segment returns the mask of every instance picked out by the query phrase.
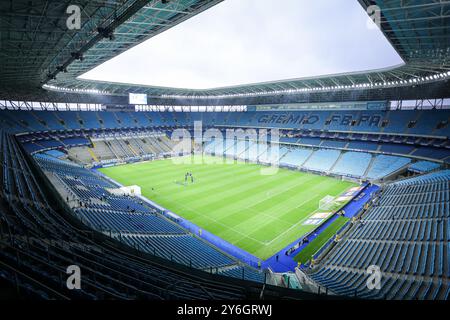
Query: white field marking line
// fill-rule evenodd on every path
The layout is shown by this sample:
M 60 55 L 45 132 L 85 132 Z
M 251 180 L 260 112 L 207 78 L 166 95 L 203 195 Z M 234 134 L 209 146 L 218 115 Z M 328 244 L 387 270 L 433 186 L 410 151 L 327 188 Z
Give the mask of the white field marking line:
M 154 177 L 154 174 L 157 174 L 159 178 L 163 177 L 163 180 L 167 180 L 170 176 L 174 175 L 174 171 L 168 170 L 167 169 L 167 167 L 163 167 L 167 170 L 166 172 L 161 172 L 162 168 L 161 168 L 157 170 L 144 170 L 144 169 L 137 171 L 140 174 L 144 174 L 150 177 Z M 191 168 L 185 167 L 187 168 L 183 168 L 183 170 L 179 170 L 179 173 L 180 177 L 187 171 L 193 171 L 193 169 Z M 196 172 L 200 172 L 201 174 L 205 171 L 206 172 L 207 170 L 199 170 L 197 167 Z
M 291 223 L 287 221 L 285 221 L 280 218 L 266 214 L 250 208 L 251 206 L 256 205 L 262 202 L 267 200 L 267 198 L 260 201 L 254 202 L 253 202 L 247 206 L 241 208 L 243 209 L 240 210 L 248 210 L 255 213 L 259 216 L 267 217 L 273 220 L 281 221 L 282 222 L 290 225 Z M 229 216 L 233 214 L 231 213 L 227 215 L 224 215 L 222 218 L 230 217 Z M 300 185 L 300 183 L 295 185 L 290 188 L 291 189 Z M 282 193 L 285 191 L 281 191 L 273 195 L 277 195 Z M 243 223 L 246 221 L 242 222 Z
M 295 224 L 294 224 L 276 237 L 272 239 L 272 240 L 267 243 L 267 245 L 271 245 L 272 243 L 278 239 L 283 236 L 291 230 L 296 227 L 300 224 L 307 220 L 314 214 L 317 212 L 318 212 L 319 208 L 318 208 L 312 212 L 307 216 L 300 220 Z M 306 201 L 308 202 L 312 200 L 313 199 Z
M 159 188 L 166 185 L 166 183 L 163 183 L 159 185 L 155 185 L 154 188 L 153 192 L 157 194 L 162 197 L 167 198 L 167 196 L 162 196 L 159 192 L 155 192 L 155 188 L 157 187 Z M 229 172 L 223 175 L 219 175 L 224 178 L 235 174 L 235 172 Z M 217 186 L 221 186 L 220 182 L 217 182 Z M 250 174 L 251 174 L 255 173 L 252 171 L 247 172 Z M 189 209 L 189 207 L 185 206 L 184 207 Z M 193 210 L 191 211 L 195 211 L 195 212 L 197 211 Z M 181 184 L 183 184 L 182 181 Z M 215 178 L 214 181 L 216 180 Z M 187 198 L 189 197 L 188 195 Z M 178 182 L 180 182 L 179 180 Z M 177 202 L 178 204 L 178 201 Z
M 254 209 L 251 209 L 249 207 L 254 204 L 248 205 L 250 206 L 245 207 L 245 209 L 249 209 L 252 211 L 261 215 L 264 216 L 271 218 L 272 220 L 275 219 L 279 221 L 281 221 L 288 224 L 292 226 L 292 224 L 277 217 L 270 216 L 260 212 L 258 212 Z M 309 202 L 313 200 L 314 199 L 310 199 L 304 201 L 295 207 L 291 208 L 291 210 L 297 209 L 302 207 L 304 204 Z M 319 209 L 318 207 L 318 209 L 304 218 L 303 219 L 302 221 L 306 220 L 308 218 Z M 301 184 L 299 183 L 295 185 L 294 185 L 290 188 L 288 190 L 292 189 Z M 317 186 L 312 189 L 316 189 L 317 187 L 318 186 L 327 181 L 324 181 L 320 183 L 316 185 Z M 255 203 L 257 204 L 262 202 L 266 200 L 263 200 L 261 201 Z M 277 195 L 281 193 L 283 192 L 279 192 L 275 194 Z M 301 182 L 304 183 L 308 181 L 306 181 Z
M 231 176 L 237 173 L 235 172 L 231 173 L 228 173 L 224 175 L 220 175 L 221 178 L 219 179 L 213 179 L 211 185 L 213 185 L 215 187 L 210 190 L 213 190 L 223 188 L 224 184 L 219 180 L 222 179 L 228 178 L 228 176 Z M 193 196 L 191 194 L 187 194 L 187 195 L 182 198 L 184 199 L 189 198 Z M 247 172 L 245 171 L 239 173 L 242 174 L 247 175 Z M 190 202 L 194 202 L 200 199 L 195 199 L 192 201 L 187 201 Z M 248 172 L 249 176 L 251 174 L 254 174 L 254 172 Z M 187 190 L 185 191 L 189 191 L 191 190 Z M 198 181 L 200 180 L 195 180 Z
M 272 242 L 268 242 L 270 243 L 262 242 L 254 238 L 247 235 L 245 235 L 241 232 L 237 231 L 235 228 L 227 226 L 208 216 L 206 216 L 208 219 L 213 221 L 217 223 L 238 234 L 244 236 L 235 242 L 235 243 L 247 238 L 255 241 L 262 245 L 267 246 Z M 286 224 L 290 224 L 292 223 L 288 222 L 276 217 L 267 215 L 250 208 L 251 205 L 257 204 L 266 200 L 268 199 L 265 199 L 258 202 L 254 203 L 251 204 L 246 207 L 243 207 L 243 209 L 249 209 L 250 211 L 262 216 L 270 218 L 270 220 L 280 221 Z M 290 189 L 297 187 L 299 185 L 304 183 L 308 181 L 307 179 L 307 181 L 303 181 L 300 183 L 293 185 Z M 191 209 L 190 208 L 186 206 L 181 206 L 197 213 L 199 213 L 198 211 Z M 298 208 L 300 207 L 305 203 L 312 200 L 307 200 L 296 207 L 294 208 Z M 280 194 L 286 190 L 275 193 L 275 195 L 276 195 Z M 207 223 L 204 228 L 208 227 L 212 223 Z M 221 217 L 224 218 L 229 217 L 231 214 Z M 266 222 L 262 221 L 259 225 L 263 226 L 262 225 Z M 203 217 L 205 215 L 199 214 Z
M 253 209 L 251 209 L 248 207 L 243 207 L 243 209 L 247 209 L 251 212 L 253 212 L 258 215 L 261 215 L 265 217 L 270 218 L 273 222 L 273 220 L 278 221 L 282 221 L 280 222 L 291 224 L 286 221 L 283 220 L 276 217 L 274 217 L 264 214 L 262 214 Z M 226 215 L 221 218 L 226 218 L 230 216 L 231 215 Z M 245 222 L 245 221 L 242 222 L 236 225 L 237 226 L 238 226 Z M 232 229 L 234 232 L 234 228 L 229 228 Z M 209 224 L 205 225 L 208 226 Z M 260 225 L 256 226 L 259 227 L 259 226 Z M 261 225 L 263 224 L 262 222 Z
M 222 226 L 225 227 L 225 230 L 229 229 L 230 230 L 239 234 L 244 237 L 240 239 L 247 238 L 252 240 L 261 244 L 263 244 L 262 242 L 258 240 L 246 235 L 239 231 L 235 230 L 235 229 L 224 224 L 220 222 L 215 219 L 201 213 L 186 206 L 177 203 L 177 205 L 184 209 L 192 211 L 201 216 L 213 221 Z M 159 193 L 155 192 L 157 194 L 161 197 L 167 199 L 167 196 L 160 195 Z M 193 222 L 188 219 L 185 220 L 187 220 L 194 224 Z M 198 226 L 199 228 L 204 229 L 206 228 L 200 228 L 202 227 Z
M 293 228 L 298 226 L 301 223 L 308 219 L 314 214 L 320 210 L 320 208 L 319 206 L 316 210 L 311 213 L 306 217 L 298 222 L 276 237 L 271 240 L 268 244 L 269 245 L 274 241 L 276 240 L 287 233 L 288 232 Z M 346 190 L 348 190 L 346 187 L 344 190 L 339 193 L 341 193 Z M 314 200 L 312 199 L 308 200 L 310 201 Z M 337 197 L 336 195 L 335 199 Z
M 243 239 L 247 238 L 265 246 L 271 245 L 274 241 L 283 236 L 292 229 L 296 227 L 301 223 L 308 219 L 321 208 L 319 207 L 301 220 L 287 229 L 282 233 L 268 242 L 262 242 L 254 238 L 244 234 L 241 232 L 233 228 L 228 226 L 209 216 L 202 214 L 196 210 L 190 208 L 186 206 L 182 205 L 177 202 L 177 205 L 181 207 L 194 212 L 201 216 L 213 221 L 218 224 L 242 236 L 240 239 L 233 243 L 233 244 L 242 240 Z M 281 219 L 263 214 L 263 216 L 270 217 L 272 220 L 275 219 L 285 223 L 288 223 Z M 294 208 L 299 208 L 308 202 L 309 202 L 315 199 L 306 200 L 296 207 Z M 328 181 L 323 181 L 315 186 L 313 189 L 315 189 L 319 186 Z M 161 197 L 166 199 L 169 197 L 164 196 L 157 192 L 152 191 L 157 194 Z M 245 209 L 249 209 L 256 213 L 258 213 L 254 209 L 250 209 L 248 205 Z M 265 199 L 256 203 L 256 204 L 266 200 Z M 294 185 L 291 189 L 296 186 L 298 185 Z M 277 195 L 282 192 L 278 192 Z M 211 224 L 206 224 L 207 226 Z M 228 217 L 228 215 L 224 217 Z M 301 182 L 304 183 L 305 181 Z M 251 204 L 254 205 L 255 203 Z
M 194 212 L 201 216 L 206 218 L 222 226 L 226 229 L 230 230 L 242 236 L 243 237 L 233 243 L 233 244 L 247 238 L 252 240 L 266 247 L 270 245 L 274 241 L 285 234 L 300 223 L 306 220 L 313 214 L 317 212 L 320 209 L 318 208 L 314 211 L 304 218 L 297 223 L 293 225 L 284 232 L 275 238 L 268 242 L 263 242 L 247 235 L 239 231 L 232 227 L 228 226 L 209 216 L 202 214 L 196 210 L 194 210 L 186 206 L 182 205 L 177 202 L 178 206 Z M 306 203 L 311 201 L 315 199 L 310 199 L 304 201 L 299 205 L 295 208 L 299 208 Z M 157 192 L 153 192 L 166 199 L 169 197 L 164 196 Z M 320 185 L 328 181 L 324 181 L 316 185 L 315 189 Z M 276 219 L 286 223 L 286 222 L 278 218 L 275 218 Z M 211 224 L 208 223 L 204 226 L 206 227 Z M 269 218 L 274 219 L 274 217 Z M 228 215 L 224 217 L 228 217 Z M 263 224 L 263 220 L 261 224 Z M 301 182 L 304 183 L 305 181 Z M 248 207 L 245 208 L 248 209 Z
M 273 220 L 280 221 L 289 225 L 291 225 L 291 223 L 280 218 L 266 214 L 250 208 L 250 207 L 261 203 L 267 200 L 267 198 L 257 202 L 253 202 L 247 206 L 242 208 L 246 210 L 248 210 L 247 209 L 257 214 L 257 215 L 270 218 L 270 220 Z M 308 181 L 307 179 L 307 181 L 303 181 L 296 184 L 289 188 L 288 190 L 290 190 Z M 271 197 L 281 194 L 287 190 L 283 190 L 278 192 L 271 194 Z M 305 202 L 303 202 L 298 206 L 291 209 L 296 209 L 301 207 Z M 228 218 L 229 215 L 224 216 Z M 239 225 L 243 223 L 245 222 L 238 224 Z
M 250 206 L 252 206 L 260 203 L 268 199 L 263 199 L 263 200 L 253 203 L 252 203 L 245 207 L 243 207 L 244 210 L 247 209 L 253 212 L 257 215 L 266 217 L 270 219 L 272 221 L 279 221 L 285 224 L 291 225 L 291 227 L 293 227 L 291 223 L 280 218 L 268 215 L 264 213 L 262 213 L 254 209 L 250 209 Z M 311 179 L 308 179 L 308 180 L 300 182 L 300 181 L 296 184 L 290 187 L 285 188 L 281 190 L 278 192 L 271 194 L 273 195 L 277 195 L 282 193 L 293 188 L 297 187 L 302 184 L 309 181 Z M 293 208 L 290 210 L 299 208 L 304 204 L 312 200 L 307 200 Z M 275 239 L 271 239 L 273 240 L 268 240 L 263 242 L 265 246 L 267 246 L 271 244 Z M 260 227 L 267 224 L 269 224 L 264 221 L 260 221 L 262 222 L 258 223 L 257 228 L 262 228 Z M 317 211 L 314 211 L 304 218 L 300 223 L 304 221 Z M 237 225 L 238 226 L 246 222 L 245 220 Z M 228 214 L 223 217 L 224 218 L 228 217 L 232 214 Z M 324 181 L 318 184 L 319 185 L 327 181 Z M 237 241 L 240 241 L 244 238 L 242 238 Z M 252 237 L 248 237 L 246 238 L 250 238 Z M 230 229 L 234 230 L 233 228 Z M 261 241 L 258 242 L 261 243 Z
M 246 238 L 251 239 L 256 242 L 265 246 L 268 246 L 274 239 L 268 243 L 262 242 L 239 231 L 234 228 L 224 224 L 213 218 L 209 216 L 202 214 L 198 211 L 184 205 L 182 205 L 177 202 L 178 206 L 194 212 L 201 216 L 206 218 L 222 226 L 227 230 L 228 229 L 242 236 L 237 242 L 242 240 Z M 281 222 L 290 224 L 290 223 L 279 218 L 260 213 L 253 209 L 248 208 L 252 205 L 257 204 L 266 200 L 266 199 L 251 204 L 243 209 L 248 209 L 257 214 L 262 215 L 276 221 L 281 221 Z M 295 208 L 300 208 L 303 204 L 313 200 L 311 199 L 303 202 Z M 289 189 L 291 189 L 297 186 L 306 182 L 307 181 L 303 181 L 296 184 Z M 164 196 L 157 192 L 152 191 L 157 194 L 161 197 L 165 198 L 169 200 L 167 196 Z M 281 191 L 275 194 L 278 195 L 285 191 Z M 210 225 L 212 223 L 207 223 L 204 228 Z M 227 215 L 221 218 L 229 217 Z M 310 217 L 309 215 L 303 220 Z M 263 225 L 264 221 L 260 224 Z M 310 213 L 312 214 L 316 212 Z
M 261 244 L 266 245 L 267 245 L 266 242 L 261 242 L 261 241 L 247 235 L 248 236 L 242 236 L 244 237 L 238 239 L 237 242 L 241 241 L 241 240 L 246 238 L 251 239 Z M 289 223 L 278 218 L 269 216 L 267 215 L 263 215 L 269 218 L 273 221 L 274 220 L 278 220 L 285 223 Z M 230 227 L 227 228 L 239 234 L 242 235 L 244 234 L 241 232 L 236 231 L 234 228 Z M 244 207 L 244 209 L 249 209 L 250 211 L 255 213 L 261 215 L 261 214 L 254 210 L 247 207 Z M 265 224 L 263 220 L 262 223 L 256 225 L 256 228 L 261 228 L 262 225 Z M 205 227 L 209 226 L 212 223 L 207 223 Z M 235 226 L 238 226 L 245 222 L 243 222 L 239 224 Z M 225 216 L 223 217 L 228 217 L 229 215 Z M 210 219 L 214 221 L 216 220 L 212 219 Z
M 273 241 L 277 240 L 277 239 L 285 234 L 300 223 L 310 218 L 310 216 L 317 212 L 319 208 L 316 209 L 316 210 L 312 212 L 301 220 L 287 229 L 282 233 L 276 237 L 271 239 L 269 242 L 264 242 L 264 245 L 267 246 L 271 245 Z M 314 199 L 309 199 L 311 200 L 306 200 L 303 202 L 298 206 L 295 208 L 299 208 L 304 204 L 313 200 Z
M 268 247 L 271 243 L 273 240 L 272 238 L 272 240 L 268 242 L 267 241 L 263 241 L 255 240 L 260 244 L 262 244 L 262 247 Z M 259 224 L 255 227 L 258 229 L 259 229 L 264 225 L 265 225 L 264 221 L 261 221 L 263 222 Z M 235 241 L 235 243 L 237 243 L 246 238 L 253 238 L 246 236 L 248 237 L 242 237 Z M 256 213 L 258 213 L 253 209 L 249 209 Z M 267 216 L 273 220 L 274 218 L 274 217 Z M 278 219 L 280 218 L 275 218 L 276 220 L 285 221 Z M 252 253 L 252 254 L 256 256 L 255 253 Z M 256 250 L 260 250 L 260 247 L 259 249 Z
M 215 186 L 214 187 L 213 190 L 219 189 L 223 189 L 227 184 L 224 185 L 222 181 L 220 180 L 226 178 L 227 178 L 236 174 L 236 172 L 230 172 L 223 175 L 220 175 L 221 179 L 213 178 L 215 179 L 211 179 L 211 185 Z M 249 178 L 252 178 L 255 174 L 259 174 L 254 171 L 251 171 L 243 170 L 243 172 L 238 172 L 242 174 L 243 174 Z M 228 183 L 231 184 L 236 183 L 235 181 Z M 202 199 L 197 199 L 193 201 L 201 200 Z M 186 196 L 186 198 L 189 198 L 189 196 Z M 263 185 L 264 183 L 260 184 Z
M 287 190 L 290 190 L 302 184 L 306 183 L 312 179 L 308 179 L 302 180 L 304 179 L 299 179 L 299 182 L 294 184 L 289 188 Z M 263 198 L 265 199 L 256 202 L 252 202 L 252 203 L 245 207 L 241 207 L 244 209 L 249 209 L 254 211 L 252 212 L 257 212 L 253 209 L 250 209 L 250 206 L 256 205 L 261 203 L 267 200 L 267 198 Z M 290 225 L 291 223 L 287 221 L 282 220 L 282 219 L 264 214 L 259 212 L 258 214 L 260 214 L 267 217 L 281 221 Z M 284 192 L 286 192 L 286 190 L 281 190 L 280 191 L 273 193 L 270 194 L 271 197 L 273 197 L 283 193 Z M 232 213 L 228 214 L 223 217 L 229 217 Z M 268 192 L 270 191 L 266 191 L 266 197 Z M 298 205 L 295 209 L 299 207 Z
M 274 238 L 268 242 L 262 242 L 258 240 L 255 240 L 259 243 L 261 243 L 266 247 L 271 245 L 273 241 L 277 240 L 277 239 L 285 234 L 300 223 L 310 218 L 313 214 L 317 212 L 320 208 L 317 208 L 316 210 L 312 212 L 297 223 L 293 225 L 281 234 Z M 310 199 L 304 201 L 296 207 L 294 208 L 299 208 L 305 204 L 315 199 Z M 254 239 L 251 237 L 247 237 L 249 236 L 238 239 L 236 242 L 242 241 L 240 240 L 247 238 Z M 324 182 L 317 184 L 319 185 L 327 181 L 324 181 Z M 242 236 L 242 233 L 238 233 L 241 234 Z
M 229 172 L 222 175 L 223 174 L 218 175 L 222 178 L 220 179 L 228 178 L 226 177 L 231 176 L 237 173 L 235 172 Z M 214 183 L 213 181 L 213 184 L 219 186 L 224 185 L 219 181 L 216 182 L 218 183 Z M 159 185 L 156 185 L 160 188 L 166 186 L 167 184 L 165 183 L 163 183 Z M 191 195 L 188 195 L 184 198 L 188 198 L 192 196 Z M 244 169 L 243 172 L 239 172 L 245 174 L 245 173 Z M 221 172 L 224 170 L 222 169 L 219 171 Z M 216 179 L 212 180 L 214 181 L 218 180 Z M 252 173 L 254 172 L 250 172 L 248 173 Z M 185 190 L 188 191 L 190 190 Z M 197 179 L 196 181 L 198 181 Z M 163 189 L 165 188 L 161 188 Z

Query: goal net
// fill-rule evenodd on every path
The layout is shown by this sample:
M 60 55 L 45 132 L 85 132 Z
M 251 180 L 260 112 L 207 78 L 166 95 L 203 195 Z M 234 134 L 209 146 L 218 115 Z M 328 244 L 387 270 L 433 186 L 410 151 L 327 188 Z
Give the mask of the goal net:
M 334 197 L 329 195 L 327 195 L 319 201 L 319 209 L 323 210 L 327 210 L 332 208 L 334 204 Z

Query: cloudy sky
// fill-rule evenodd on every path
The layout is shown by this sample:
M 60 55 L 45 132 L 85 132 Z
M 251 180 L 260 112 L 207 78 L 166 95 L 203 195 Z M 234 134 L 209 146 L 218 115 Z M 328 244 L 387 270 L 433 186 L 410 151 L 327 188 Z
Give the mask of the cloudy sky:
M 214 7 L 143 43 L 114 58 L 85 74 L 82 78 L 89 79 L 183 88 L 202 89 L 338 73 L 382 68 L 402 63 L 401 59 L 380 31 L 376 28 L 370 28 L 370 21 L 366 13 L 356 0 L 226 0 Z

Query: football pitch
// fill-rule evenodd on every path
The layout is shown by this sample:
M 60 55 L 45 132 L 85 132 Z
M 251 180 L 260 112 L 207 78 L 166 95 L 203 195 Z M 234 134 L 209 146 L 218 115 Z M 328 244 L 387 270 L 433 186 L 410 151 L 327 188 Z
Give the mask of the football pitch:
M 123 165 L 99 169 L 102 173 L 125 186 L 138 185 L 142 190 L 142 195 L 206 230 L 263 260 L 267 259 L 286 246 L 317 226 L 312 224 L 305 224 L 312 214 L 325 211 L 319 209 L 319 201 L 328 195 L 336 197 L 357 184 L 334 178 L 280 168 L 274 175 L 261 175 L 261 165 L 239 161 L 224 163 L 222 159 L 209 156 L 184 157 Z M 189 178 L 185 184 L 185 175 L 188 171 L 193 174 L 194 182 Z M 214 160 L 218 163 L 211 164 Z

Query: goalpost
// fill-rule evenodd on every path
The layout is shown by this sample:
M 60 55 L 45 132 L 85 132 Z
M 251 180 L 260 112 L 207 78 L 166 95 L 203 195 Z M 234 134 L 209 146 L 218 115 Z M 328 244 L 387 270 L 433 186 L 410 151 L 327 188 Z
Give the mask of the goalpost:
M 319 201 L 319 209 L 323 210 L 327 210 L 331 208 L 334 204 L 334 197 L 330 195 L 327 195 Z

